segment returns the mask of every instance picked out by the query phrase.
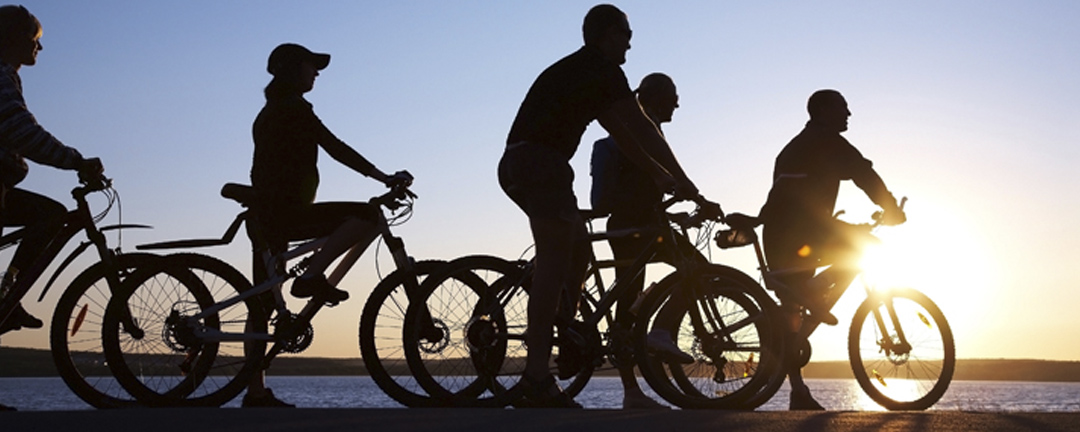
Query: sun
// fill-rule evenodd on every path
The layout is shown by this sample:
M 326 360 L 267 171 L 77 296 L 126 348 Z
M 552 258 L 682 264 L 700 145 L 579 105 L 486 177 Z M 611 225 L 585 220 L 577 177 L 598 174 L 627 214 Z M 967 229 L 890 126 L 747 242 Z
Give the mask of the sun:
M 865 273 L 867 280 L 882 288 L 893 286 L 914 288 L 926 294 L 939 306 L 954 329 L 966 327 L 979 316 L 988 299 L 993 297 L 997 291 L 994 281 L 1001 279 L 995 274 L 1001 267 L 993 263 L 983 236 L 977 235 L 979 226 L 963 213 L 955 209 L 931 203 L 924 203 L 907 208 L 908 222 L 899 226 L 878 228 L 875 233 L 883 242 L 868 249 L 864 257 Z

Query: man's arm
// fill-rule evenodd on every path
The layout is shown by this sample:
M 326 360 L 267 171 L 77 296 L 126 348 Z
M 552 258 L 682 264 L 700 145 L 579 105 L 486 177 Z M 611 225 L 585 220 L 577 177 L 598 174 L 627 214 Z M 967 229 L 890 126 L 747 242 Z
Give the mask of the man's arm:
M 698 195 L 697 189 L 688 178 L 675 158 L 668 144 L 658 129 L 647 117 L 634 97 L 630 96 L 616 102 L 606 111 L 598 117 L 599 123 L 609 132 L 623 154 L 634 163 L 648 172 L 663 189 L 676 188 L 676 193 L 683 197 L 692 198 Z
M 877 172 L 873 169 L 872 164 L 869 160 L 864 159 L 857 164 L 852 176 L 854 183 L 876 204 L 884 210 L 884 220 L 886 225 L 896 225 L 906 221 L 906 216 L 899 207 L 897 201 L 891 192 L 887 188 L 883 180 Z

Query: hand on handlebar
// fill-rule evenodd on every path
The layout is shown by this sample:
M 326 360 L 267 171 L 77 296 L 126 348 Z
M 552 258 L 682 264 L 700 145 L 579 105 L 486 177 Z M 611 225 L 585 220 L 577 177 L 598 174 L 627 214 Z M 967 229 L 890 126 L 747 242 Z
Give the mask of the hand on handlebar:
M 903 210 L 897 207 L 891 210 L 887 210 L 883 212 L 880 218 L 880 223 L 884 225 L 891 226 L 898 225 L 906 222 L 906 215 Z
M 84 184 L 90 185 L 97 184 L 103 184 L 107 182 L 107 180 L 104 176 L 104 168 L 102 163 L 99 158 L 88 158 L 79 162 L 76 168 L 78 175 L 79 181 Z
M 406 171 L 402 170 L 397 172 L 392 175 L 386 177 L 385 181 L 385 185 L 390 188 L 401 186 L 407 187 L 411 185 L 414 178 L 411 174 Z
M 706 219 L 711 220 L 722 220 L 725 216 L 721 206 L 717 203 L 710 201 L 699 195 L 699 197 L 694 200 L 698 205 L 697 213 L 701 215 Z

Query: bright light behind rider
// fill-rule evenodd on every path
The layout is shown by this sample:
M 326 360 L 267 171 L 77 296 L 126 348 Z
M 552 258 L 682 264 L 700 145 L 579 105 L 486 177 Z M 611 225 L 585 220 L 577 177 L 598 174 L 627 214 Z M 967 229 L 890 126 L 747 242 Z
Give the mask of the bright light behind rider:
M 863 254 L 859 261 L 860 267 L 863 271 L 863 276 L 870 283 L 888 285 L 901 282 L 908 270 L 911 257 L 894 248 L 890 247 L 889 235 L 892 230 L 879 228 L 874 234 L 882 242 L 866 242 L 862 248 Z

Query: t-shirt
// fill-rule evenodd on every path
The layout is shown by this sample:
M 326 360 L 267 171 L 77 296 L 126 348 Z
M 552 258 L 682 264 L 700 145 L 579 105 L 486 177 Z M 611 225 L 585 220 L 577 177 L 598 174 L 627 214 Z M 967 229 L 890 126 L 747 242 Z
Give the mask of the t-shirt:
M 573 156 L 588 125 L 617 101 L 633 95 L 626 77 L 620 66 L 603 57 L 598 49 L 589 46 L 585 46 L 544 70 L 530 88 L 521 105 L 507 138 L 507 144 L 527 141 L 552 146 L 568 160 Z
M 253 136 L 255 145 L 251 175 L 252 184 L 262 201 L 285 205 L 302 205 L 314 202 L 319 181 L 317 164 L 320 134 L 325 129 L 321 121 L 315 114 L 310 104 L 299 95 L 270 98 L 253 123 Z

